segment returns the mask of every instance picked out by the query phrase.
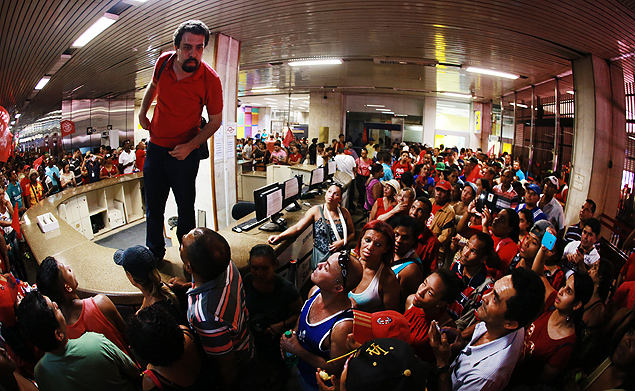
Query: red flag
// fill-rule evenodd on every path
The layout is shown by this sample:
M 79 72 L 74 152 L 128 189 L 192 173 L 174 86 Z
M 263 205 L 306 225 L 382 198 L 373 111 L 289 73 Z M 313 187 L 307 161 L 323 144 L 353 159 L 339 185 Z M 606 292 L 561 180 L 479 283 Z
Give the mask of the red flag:
M 291 142 L 292 140 L 293 142 L 294 136 L 292 131 L 289 127 L 283 141 L 284 146 L 288 148 Z
M 8 112 L 4 107 L 0 106 L 0 161 L 5 162 L 7 161 L 10 155 L 10 151 L 12 144 L 12 135 L 8 128 L 9 124 L 10 117 Z
M 16 231 L 16 236 L 20 241 L 22 238 L 22 234 L 21 234 L 19 218 L 18 208 L 18 204 L 16 201 L 16 203 L 13 209 L 14 209 L 11 227 Z
M 39 157 L 33 162 L 33 167 L 36 171 L 41 164 L 42 164 L 43 156 L 43 155 Z
M 61 137 L 64 137 L 68 135 L 76 133 L 75 132 L 75 125 L 73 121 L 65 120 L 64 120 L 60 122 L 61 132 Z

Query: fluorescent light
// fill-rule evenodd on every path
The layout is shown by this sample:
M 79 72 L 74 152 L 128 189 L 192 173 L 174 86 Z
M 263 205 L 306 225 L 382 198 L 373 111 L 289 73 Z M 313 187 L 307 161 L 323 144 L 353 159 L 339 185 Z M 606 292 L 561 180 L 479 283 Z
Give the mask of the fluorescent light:
M 21 118 L 19 117 L 23 114 L 17 113 L 15 115 L 15 119 Z
M 473 97 L 469 94 L 466 94 L 450 92 L 441 92 L 442 95 L 447 96 L 461 98 L 467 99 L 471 99 Z
M 15 125 L 16 122 L 15 121 L 11 121 L 10 125 L 12 126 Z
M 473 67 L 470 67 L 466 68 L 467 73 L 468 72 L 484 74 L 495 76 L 497 76 L 510 79 L 518 79 L 519 75 L 503 72 L 490 69 L 479 68 Z
M 404 114 L 395 114 L 395 116 L 401 117 L 405 117 L 408 115 Z
M 45 85 L 49 82 L 50 78 L 50 76 L 44 76 L 38 83 L 35 87 L 35 90 L 39 90 L 43 89 Z
M 94 38 L 114 23 L 118 19 L 118 15 L 106 13 L 99 19 L 80 36 L 72 45 L 72 47 L 83 47 Z
M 569 91 L 565 91 L 569 94 L 575 95 L 574 94 L 576 93 L 572 90 L 567 90 Z
M 276 92 L 280 90 L 278 88 L 266 87 L 261 87 L 259 88 L 252 88 L 251 91 L 253 93 L 257 93 L 272 92 Z
M 277 99 L 269 98 L 263 98 L 263 100 L 269 101 L 273 101 L 277 102 Z
M 516 104 L 513 102 L 511 102 L 511 105 L 514 105 L 521 108 L 528 108 L 528 106 L 523 104 Z
M 289 67 L 290 66 L 302 66 L 323 65 L 338 65 L 342 64 L 342 60 L 340 59 L 315 59 L 313 60 L 304 60 L 292 61 L 288 62 Z
M 367 104 L 366 104 L 365 106 L 370 107 L 386 107 L 383 105 Z
M 374 110 L 381 111 L 391 111 L 390 109 L 382 108 L 377 108 Z

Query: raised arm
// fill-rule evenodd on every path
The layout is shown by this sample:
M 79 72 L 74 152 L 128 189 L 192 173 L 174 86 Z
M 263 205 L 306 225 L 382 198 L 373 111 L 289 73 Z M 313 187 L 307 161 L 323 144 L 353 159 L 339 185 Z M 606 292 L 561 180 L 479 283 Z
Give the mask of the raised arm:
M 315 217 L 318 212 L 319 214 L 319 206 L 313 206 L 298 223 L 286 229 L 285 231 L 278 235 L 273 235 L 268 238 L 268 242 L 271 244 L 276 244 L 285 239 L 294 237 L 298 235 L 305 230 L 315 221 Z

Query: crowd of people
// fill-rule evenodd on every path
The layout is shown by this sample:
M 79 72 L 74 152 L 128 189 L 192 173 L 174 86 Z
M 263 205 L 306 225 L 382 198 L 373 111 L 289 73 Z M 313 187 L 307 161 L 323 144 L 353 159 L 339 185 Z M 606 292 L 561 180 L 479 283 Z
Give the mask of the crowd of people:
M 250 148 L 254 140 L 245 140 L 240 147 L 243 157 L 258 163 L 294 164 L 335 160 L 339 171 L 351 172 L 354 183 L 346 189 L 335 183 L 325 190 L 324 204 L 311 207 L 297 224 L 250 249 L 248 273 L 242 275 L 231 259 L 232 250 L 222 235 L 206 228 L 195 228 L 182 238 L 180 253 L 189 281 L 177 277 L 162 283 L 153 253 L 141 244 L 115 253 L 114 260 L 144 298 L 138 311 L 125 320 L 105 295 L 81 299 L 77 294 L 78 283 L 70 267 L 49 256 L 38 267 L 35 287 L 10 273 L 2 275 L 2 335 L 5 347 L 0 358 L 2 386 L 8 389 L 55 389 L 232 390 L 286 390 L 295 374 L 303 390 L 495 390 L 528 388 L 580 390 L 633 389 L 635 356 L 635 254 L 617 274 L 598 246 L 601 227 L 593 199 L 580 204 L 579 222 L 566 227 L 562 203 L 566 200 L 565 178 L 557 172 L 537 177 L 521 171 L 521 163 L 507 154 L 495 158 L 477 151 L 400 144 L 385 149 L 371 140 L 359 153 L 340 138 L 330 146 L 302 141 L 290 143 L 288 154 L 274 139 L 273 151 Z M 275 273 L 279 266 L 274 246 L 313 227 L 312 271 L 307 289 L 301 289 Z M 41 160 L 50 170 L 33 177 L 38 185 L 55 186 L 75 168 L 71 157 L 58 163 L 53 159 Z M 87 155 L 80 163 L 80 168 L 94 161 L 110 172 L 126 160 Z M 355 229 L 351 209 L 357 209 L 369 220 L 359 229 Z M 635 232 L 625 240 L 624 248 L 631 250 Z M 13 169 L 8 177 L 15 184 L 19 175 Z M 11 202 L 0 206 L 10 214 Z M 30 162 L 16 166 L 21 173 Z

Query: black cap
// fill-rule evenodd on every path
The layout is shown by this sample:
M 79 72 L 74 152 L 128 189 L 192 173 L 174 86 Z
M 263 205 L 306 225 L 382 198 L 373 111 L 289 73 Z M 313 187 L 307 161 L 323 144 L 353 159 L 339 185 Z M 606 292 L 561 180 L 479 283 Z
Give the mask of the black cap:
M 147 247 L 140 245 L 136 245 L 124 250 L 117 250 L 114 255 L 114 260 L 117 265 L 123 266 L 126 271 L 131 274 L 134 278 L 142 280 L 147 278 L 148 274 L 157 266 L 156 263 L 155 257 L 151 251 Z
M 346 388 L 350 391 L 369 391 L 378 390 L 385 391 L 400 390 L 425 389 L 428 370 L 428 364 L 417 358 L 412 347 L 402 339 L 374 339 L 363 344 L 350 360 L 348 364 L 348 372 L 346 380 Z

